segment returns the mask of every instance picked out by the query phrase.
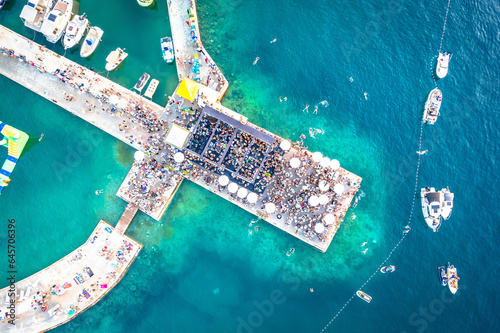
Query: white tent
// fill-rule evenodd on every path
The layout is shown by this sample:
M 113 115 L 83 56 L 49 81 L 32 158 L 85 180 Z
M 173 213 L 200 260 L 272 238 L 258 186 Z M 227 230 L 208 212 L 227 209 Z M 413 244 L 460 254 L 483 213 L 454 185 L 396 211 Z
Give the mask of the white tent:
M 288 151 L 291 147 L 291 142 L 288 140 L 283 140 L 280 144 L 280 148 L 285 151 Z
M 116 95 L 111 95 L 108 100 L 110 104 L 112 104 L 116 105 L 119 101 L 120 100 L 118 96 Z
M 238 190 L 238 185 L 235 183 L 230 183 L 228 187 L 228 191 L 231 193 L 236 193 Z
M 326 180 L 320 180 L 319 182 L 319 186 L 318 186 L 321 191 L 324 192 L 328 191 L 330 185 L 329 184 Z
M 178 163 L 180 163 L 184 161 L 185 157 L 183 153 L 181 152 L 177 152 L 174 156 L 174 161 Z
M 317 196 L 313 195 L 314 196 L 309 197 L 308 202 L 310 206 L 314 207 L 319 205 L 319 198 Z
M 276 207 L 274 203 L 268 202 L 270 203 L 266 203 L 265 208 L 266 212 L 270 214 L 274 213 L 276 209 Z
M 225 186 L 228 185 L 229 181 L 229 178 L 225 175 L 223 175 L 219 177 L 218 181 L 221 186 Z
M 315 226 L 315 231 L 318 233 L 322 233 L 325 229 L 323 224 L 319 223 L 318 222 Z
M 319 196 L 319 203 L 322 205 L 326 205 L 329 201 L 329 197 L 325 194 L 323 194 Z
M 338 194 L 339 195 L 341 195 L 344 191 L 344 185 L 343 185 L 339 183 L 334 186 L 334 192 Z
M 290 161 L 290 166 L 293 168 L 297 168 L 299 167 L 301 163 L 299 159 L 294 157 Z
M 320 162 L 323 156 L 321 152 L 316 152 L 312 154 L 312 158 L 314 162 Z
M 247 201 L 252 204 L 257 202 L 258 198 L 258 195 L 256 193 L 250 192 L 247 197 Z
M 335 221 L 335 216 L 331 214 L 327 214 L 323 219 L 325 223 L 325 224 L 329 225 L 334 223 Z
M 243 199 L 248 195 L 248 191 L 247 189 L 242 187 L 241 189 L 240 187 L 237 193 L 237 196 L 242 199 Z
M 334 159 L 330 161 L 330 163 L 329 167 L 333 170 L 335 171 L 336 170 L 340 167 L 340 164 L 338 160 Z
M 330 159 L 327 157 L 323 157 L 320 162 L 321 167 L 325 167 L 324 168 L 328 167 L 330 163 Z
M 144 152 L 140 151 L 136 151 L 134 154 L 134 159 L 137 161 L 141 161 L 143 160 L 145 156 Z
M 188 139 L 191 132 L 188 130 L 182 127 L 175 124 L 172 124 L 172 125 L 165 139 L 164 138 L 164 142 L 175 147 L 179 149 L 183 149 Z

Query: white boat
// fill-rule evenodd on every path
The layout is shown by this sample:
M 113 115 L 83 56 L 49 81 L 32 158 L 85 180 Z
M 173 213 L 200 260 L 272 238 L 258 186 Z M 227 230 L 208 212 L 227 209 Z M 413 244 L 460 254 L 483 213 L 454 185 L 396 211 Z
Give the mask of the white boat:
M 425 107 L 423 118 L 423 122 L 425 123 L 426 122 L 430 124 L 434 124 L 440 114 L 439 111 L 441 105 L 442 99 L 442 93 L 438 88 L 434 88 L 430 93 L 426 102 Z
M 421 195 L 422 209 L 425 220 L 428 226 L 435 232 L 437 231 L 441 224 L 441 193 L 434 190 L 436 189 L 431 187 L 421 188 Z
M 111 52 L 106 59 L 106 64 L 105 68 L 107 71 L 111 71 L 117 68 L 123 61 L 128 55 L 124 50 L 125 49 L 118 48 L 117 49 Z
M 372 297 L 365 293 L 365 292 L 358 290 L 356 293 L 357 296 L 369 303 L 371 302 L 372 298 Z
M 23 8 L 21 12 L 20 17 L 24 23 L 25 26 L 36 31 L 40 31 L 43 21 L 44 17 L 47 15 L 54 4 L 53 0 L 29 0 L 27 4 Z
M 444 188 L 439 192 L 441 192 L 443 196 L 441 212 L 441 216 L 442 216 L 444 220 L 448 220 L 451 215 L 453 207 L 453 204 L 454 194 L 450 192 L 448 188 Z
M 73 0 L 59 0 L 54 7 L 48 14 L 48 15 L 44 20 L 41 27 L 40 31 L 44 34 L 47 40 L 52 43 L 56 43 L 61 37 L 64 32 L 67 25 L 70 19 L 72 14 L 73 4 Z
M 163 59 L 168 63 L 172 63 L 174 61 L 175 57 L 174 51 L 172 38 L 170 37 L 165 37 L 160 39 Z
M 448 262 L 447 272 L 448 284 L 450 291 L 454 294 L 457 292 L 458 288 L 458 280 L 460 279 L 457 274 L 457 270 L 452 264 L 451 266 Z
M 81 47 L 80 52 L 80 56 L 84 58 L 86 58 L 93 54 L 99 43 L 103 34 L 103 30 L 98 27 L 91 27 Z
M 437 61 L 436 70 L 436 74 L 438 78 L 444 78 L 447 74 L 448 73 L 449 61 L 451 60 L 452 54 L 448 52 L 440 52 Z
M 154 94 L 158 86 L 159 82 L 158 80 L 154 79 L 152 79 L 144 95 L 146 97 L 152 99 L 152 97 Z
M 136 84 L 133 88 L 139 92 L 139 94 L 141 93 L 146 84 L 149 80 L 150 79 L 150 75 L 147 73 L 143 73 L 140 78 Z
M 138 4 L 143 7 L 147 7 L 151 5 L 154 1 L 155 0 L 137 0 Z
M 68 49 L 73 47 L 79 43 L 88 28 L 89 22 L 85 14 L 80 15 L 75 15 L 71 21 L 68 24 L 65 31 L 64 37 L 62 38 L 62 42 L 64 49 Z

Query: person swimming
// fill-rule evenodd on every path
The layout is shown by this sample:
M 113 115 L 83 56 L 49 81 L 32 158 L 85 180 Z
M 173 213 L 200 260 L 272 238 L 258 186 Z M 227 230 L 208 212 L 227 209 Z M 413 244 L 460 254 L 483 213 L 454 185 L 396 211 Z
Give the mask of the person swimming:
M 282 99 L 280 95 L 279 100 L 281 103 L 282 101 Z
M 257 57 L 253 63 L 253 65 L 256 65 L 257 63 L 260 59 L 260 57 Z
M 304 107 L 303 112 L 307 111 L 308 114 L 308 112 L 309 104 L 307 104 L 305 108 Z
M 366 245 L 368 243 L 366 241 L 364 242 L 363 243 L 361 246 L 362 247 Z
M 43 133 L 42 133 L 39 139 L 39 142 L 43 139 L 44 135 Z
M 313 114 L 317 114 L 318 110 L 318 106 L 316 105 L 314 110 L 313 113 Z
M 248 236 L 252 236 L 252 231 L 250 228 L 248 231 Z
M 423 151 L 417 151 L 417 154 L 422 155 L 427 153 L 429 151 L 427 150 Z
M 368 100 L 368 96 L 367 98 L 368 95 L 366 91 L 364 94 L 365 100 Z
M 101 190 L 96 190 L 95 193 L 97 195 L 102 194 L 100 193 L 104 193 L 103 192 L 102 188 Z
M 353 82 L 353 78 L 352 75 L 349 79 L 351 83 Z
M 270 42 L 270 43 L 274 43 L 278 40 L 276 38 L 271 41 Z
M 367 248 L 363 251 L 363 255 L 364 253 L 365 255 L 368 250 L 368 248 Z
M 257 222 L 259 220 L 252 220 L 249 225 L 249 227 L 253 226 L 251 225 Z
M 285 101 L 287 101 L 287 97 L 285 95 L 284 100 Z
M 319 103 L 325 107 L 328 107 L 329 105 L 329 103 L 325 100 Z

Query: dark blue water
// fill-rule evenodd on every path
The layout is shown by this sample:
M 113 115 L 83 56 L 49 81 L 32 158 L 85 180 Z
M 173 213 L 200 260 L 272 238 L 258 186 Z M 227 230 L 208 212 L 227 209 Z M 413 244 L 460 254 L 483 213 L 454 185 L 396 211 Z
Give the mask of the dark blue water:
M 231 84 L 223 104 L 247 116 L 249 120 L 293 141 L 305 133 L 308 148 L 339 160 L 342 166 L 363 177 L 362 189 L 366 196 L 349 213 L 326 254 L 322 254 L 266 223 L 249 239 L 247 232 L 251 216 L 190 182 L 184 182 L 160 223 L 138 214 L 127 234 L 145 245 L 143 251 L 120 284 L 99 303 L 56 332 L 320 332 L 385 259 L 401 237 L 402 226 L 408 224 L 414 192 L 421 118 L 425 101 L 434 84 L 430 68 L 439 48 L 447 3 L 399 1 L 342 2 L 338 1 L 282 1 L 201 0 L 197 3 L 204 44 Z M 421 160 L 417 186 L 449 187 L 456 194 L 452 217 L 434 234 L 425 226 L 417 198 L 411 223 L 413 229 L 387 262 L 396 266 L 396 273 L 375 275 L 362 289 L 373 297 L 370 305 L 355 297 L 325 332 L 468 332 L 499 331 L 498 301 L 493 289 L 498 273 L 498 175 L 499 45 L 499 3 L 452 1 L 442 48 L 453 53 L 449 75 L 437 83 L 444 94 L 440 117 L 434 126 L 423 127 L 422 149 L 430 150 Z M 81 245 L 101 217 L 115 224 L 125 204 L 113 196 L 128 168 L 133 151 L 105 134 L 95 149 L 63 183 L 45 168 L 54 160 L 64 161 L 64 145 L 76 147 L 93 127 L 0 77 L 4 107 L 0 111 L 0 120 L 33 134 L 46 133 L 42 144 L 36 145 L 17 166 L 11 183 L 0 199 L 1 219 L 15 217 L 23 226 L 19 233 L 31 241 L 19 241 L 20 272 L 27 277 Z M 457 266 L 461 288 L 454 297 L 439 284 L 436 267 L 449 262 Z M 156 11 L 147 11 L 129 3 L 124 10 L 140 17 L 147 14 L 155 24 L 164 24 L 166 9 L 163 2 Z M 111 79 L 134 83 L 139 74 L 124 68 Z M 130 63 L 141 62 L 139 44 L 128 46 Z M 167 96 L 175 85 L 175 75 L 165 75 Z M 324 129 L 325 134 L 309 138 L 309 127 Z M 80 5 L 92 17 L 96 1 Z M 97 197 L 92 192 L 104 186 L 107 196 Z M 144 37 L 154 33 L 145 24 L 140 27 Z M 39 261 L 28 260 L 34 251 L 42 254 Z M 284 254 L 292 246 L 297 250 L 290 258 Z M 362 255 L 362 243 L 367 241 L 368 253 Z M 126 29 L 135 28 L 133 24 L 120 22 Z M 14 12 L 1 14 L 13 21 Z M 318 104 L 325 99 L 330 105 L 326 108 Z M 309 114 L 301 111 L 309 104 Z

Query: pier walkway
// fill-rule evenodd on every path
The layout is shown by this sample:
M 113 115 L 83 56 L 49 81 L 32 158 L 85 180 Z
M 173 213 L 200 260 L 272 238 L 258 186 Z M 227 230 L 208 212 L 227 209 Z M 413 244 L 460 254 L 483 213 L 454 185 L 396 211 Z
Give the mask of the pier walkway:
M 133 203 L 129 203 L 126 208 L 114 230 L 118 233 L 116 234 L 123 236 L 125 233 L 136 214 L 139 208 L 135 205 Z

